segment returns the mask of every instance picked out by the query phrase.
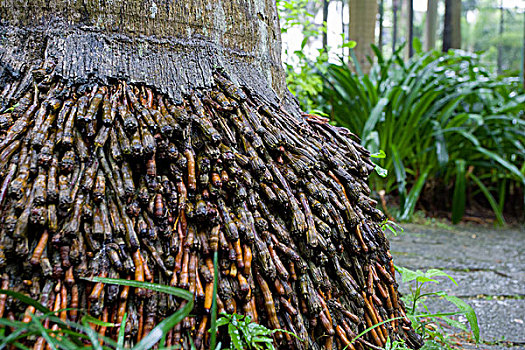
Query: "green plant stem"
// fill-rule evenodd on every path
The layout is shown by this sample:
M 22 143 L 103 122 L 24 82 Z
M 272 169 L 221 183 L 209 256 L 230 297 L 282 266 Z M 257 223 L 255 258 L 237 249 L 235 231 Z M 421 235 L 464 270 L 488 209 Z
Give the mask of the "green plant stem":
M 216 348 L 217 324 L 216 326 L 217 320 L 217 299 L 218 277 L 218 253 L 219 252 L 215 251 L 213 257 L 214 272 L 213 279 L 213 295 L 212 299 L 211 318 L 211 323 L 210 334 L 211 332 L 210 341 L 210 349 L 215 350 Z

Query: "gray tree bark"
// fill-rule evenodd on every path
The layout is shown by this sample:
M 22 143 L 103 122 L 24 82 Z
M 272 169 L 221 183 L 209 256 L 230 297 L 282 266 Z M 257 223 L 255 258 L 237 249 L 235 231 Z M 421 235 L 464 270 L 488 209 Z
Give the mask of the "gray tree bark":
M 413 56 L 413 19 L 414 13 L 413 4 L 413 0 L 408 0 L 407 3 L 407 14 L 408 42 L 408 56 L 409 58 Z
M 350 17 L 349 36 L 350 40 L 355 40 L 357 44 L 355 51 L 356 56 L 362 70 L 366 74 L 370 71 L 371 65 L 368 60 L 367 56 L 373 57 L 373 52 L 370 45 L 375 43 L 375 34 L 376 18 L 378 7 L 377 1 L 363 0 L 358 0 L 354 1 L 350 1 Z
M 393 54 L 396 50 L 396 48 L 398 33 L 398 20 L 399 4 L 398 0 L 393 0 L 393 33 L 392 38 L 393 36 L 392 48 L 392 50 Z
M 153 86 L 177 101 L 194 87 L 206 87 L 212 84 L 212 71 L 219 67 L 225 68 L 235 82 L 255 89 L 269 98 L 273 97 L 272 88 L 280 98 L 287 93 L 281 61 L 281 44 L 279 23 L 274 0 L 228 1 L 191 0 L 162 2 L 158 1 L 120 0 L 95 2 L 55 0 L 26 1 L 6 0 L 0 4 L 0 16 L 2 23 L 0 30 L 0 80 L 26 75 L 25 84 L 30 82 L 28 61 L 34 66 L 39 66 L 42 60 L 56 60 L 58 74 L 69 80 L 80 81 L 87 78 L 97 78 L 104 82 L 117 78 L 123 78 L 130 82 L 138 82 Z
M 328 12 L 330 0 L 323 0 L 323 25 L 325 25 L 327 29 L 328 22 L 327 24 L 328 16 Z M 326 29 L 323 33 L 323 48 L 326 52 L 327 51 L 328 41 L 327 37 L 327 33 Z
M 379 5 L 379 31 L 378 46 L 381 53 L 383 52 L 384 28 L 384 0 L 380 0 Z
M 425 51 L 432 51 L 435 47 L 436 41 L 437 19 L 437 8 L 438 0 L 428 0 L 427 3 L 426 26 L 425 29 Z
M 443 43 L 443 53 L 451 49 L 461 49 L 461 0 L 445 0 L 445 16 L 444 20 Z
M 503 5 L 503 1 L 501 0 L 500 3 L 500 13 L 499 32 L 500 40 L 498 44 L 497 51 L 498 49 L 497 60 L 497 71 L 500 76 L 503 72 L 503 52 L 502 37 L 504 30 L 504 13 L 505 11 Z

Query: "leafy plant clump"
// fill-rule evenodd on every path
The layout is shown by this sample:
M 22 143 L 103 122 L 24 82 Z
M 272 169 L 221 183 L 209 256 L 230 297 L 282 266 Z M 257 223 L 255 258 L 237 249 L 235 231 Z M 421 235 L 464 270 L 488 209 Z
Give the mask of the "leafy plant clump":
M 35 343 L 35 348 L 44 348 L 45 344 L 51 349 L 65 349 L 70 350 L 83 348 L 87 345 L 95 349 L 122 349 L 147 350 L 158 344 L 163 349 L 168 332 L 190 314 L 193 308 L 194 300 L 192 293 L 182 289 L 159 284 L 120 279 L 93 277 L 88 281 L 105 283 L 146 289 L 160 293 L 165 293 L 184 300 L 179 309 L 162 321 L 132 347 L 125 340 L 125 329 L 128 316 L 126 312 L 120 324 L 107 322 L 88 315 L 84 310 L 76 309 L 80 314 L 86 313 L 80 318 L 80 322 L 73 322 L 64 317 L 65 312 L 71 311 L 71 308 L 65 309 L 51 310 L 24 294 L 8 290 L 0 290 L 0 295 L 6 295 L 28 305 L 27 311 L 22 321 L 12 320 L 8 318 L 0 318 L 0 349 L 11 346 L 21 349 L 27 349 L 26 345 L 27 341 Z M 117 336 L 116 341 L 105 335 L 106 330 L 115 328 Z
M 320 102 L 321 96 L 319 95 L 323 88 L 323 80 L 320 73 L 325 73 L 328 60 L 328 55 L 327 48 L 320 48 L 312 51 L 313 59 L 306 54 L 306 48 L 312 39 L 320 37 L 326 30 L 326 23 L 319 25 L 315 23 L 312 9 L 321 5 L 319 0 L 314 1 L 308 0 L 276 0 L 281 21 L 281 32 L 284 34 L 289 32 L 293 28 L 300 28 L 301 33 L 303 38 L 299 50 L 292 51 L 285 46 L 284 51 L 286 58 L 284 63 L 286 74 L 286 82 L 289 90 L 298 100 L 302 109 L 309 112 L 313 110 Z
M 332 64 L 328 66 L 322 95 L 325 100 L 325 111 L 336 123 L 348 128 L 357 134 L 367 148 L 373 152 L 385 150 L 387 157 L 378 161 L 378 165 L 384 168 L 391 174 L 385 182 L 376 177 L 373 184 L 376 189 L 396 194 L 401 202 L 397 218 L 409 220 L 417 203 L 424 199 L 428 206 L 440 205 L 439 209 L 451 209 L 453 222 L 458 223 L 463 216 L 467 205 L 477 201 L 491 208 L 500 224 L 505 222 L 503 212 L 523 208 L 523 190 L 525 182 L 525 126 L 524 113 L 525 93 L 517 78 L 496 78 L 481 64 L 477 55 L 454 51 L 444 54 L 436 52 L 424 53 L 419 49 L 418 54 L 405 63 L 401 57 L 402 47 L 387 61 L 375 46 L 377 61 L 368 75 L 356 74 L 345 64 Z
M 426 271 L 417 270 L 415 271 L 405 268 L 397 266 L 396 269 L 402 276 L 402 283 L 413 283 L 410 287 L 410 293 L 401 298 L 407 306 L 407 316 L 416 330 L 425 340 L 425 345 L 421 350 L 440 349 L 451 349 L 451 344 L 450 337 L 440 325 L 438 321 L 441 320 L 450 325 L 463 331 L 468 332 L 467 326 L 448 316 L 464 315 L 469 323 L 471 331 L 476 342 L 479 342 L 480 336 L 480 332 L 476 314 L 473 308 L 463 300 L 455 296 L 449 294 L 443 291 L 429 292 L 426 287 L 428 283 L 440 284 L 436 277 L 446 277 L 457 286 L 457 283 L 454 278 L 443 271 L 438 269 L 430 269 Z M 430 313 L 425 300 L 438 297 L 443 298 L 452 303 L 459 311 L 449 312 Z
M 271 330 L 262 325 L 255 323 L 250 317 L 237 314 L 231 314 L 221 313 L 222 317 L 217 320 L 217 327 L 227 327 L 227 332 L 230 338 L 230 344 L 228 349 L 235 350 L 275 350 L 274 341 L 272 337 L 273 334 L 279 332 L 284 332 L 296 336 L 296 335 L 281 329 L 277 329 Z

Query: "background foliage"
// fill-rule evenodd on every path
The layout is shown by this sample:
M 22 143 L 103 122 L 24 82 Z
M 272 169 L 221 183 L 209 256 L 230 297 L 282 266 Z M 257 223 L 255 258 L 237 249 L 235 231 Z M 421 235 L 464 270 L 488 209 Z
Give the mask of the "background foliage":
M 306 56 L 305 44 L 318 39 L 327 26 L 313 23 L 312 8 L 317 8 L 321 1 L 281 0 L 279 2 L 283 33 L 293 26 L 303 26 L 303 40 L 300 50 L 285 53 L 285 57 L 292 57 L 286 65 L 290 90 L 295 94 L 304 110 L 329 116 L 333 122 L 348 128 L 360 137 L 363 144 L 373 152 L 384 150 L 388 156 L 375 161 L 389 173 L 385 180 L 375 175 L 371 180 L 373 189 L 392 195 L 400 206 L 395 214 L 399 219 L 409 220 L 418 205 L 433 213 L 448 212 L 453 222 L 458 223 L 469 208 L 479 212 L 482 207 L 493 211 L 496 223 L 505 224 L 505 214 L 523 219 L 525 172 L 525 93 L 518 77 L 520 40 L 515 40 L 521 35 L 519 14 L 508 11 L 504 12 L 506 35 L 502 46 L 503 54 L 515 59 L 505 67 L 504 75 L 495 75 L 496 46 L 502 39 L 497 30 L 502 13 L 494 10 L 493 0 L 474 0 L 465 2 L 463 10 L 466 14 L 476 12 L 475 20 L 463 23 L 464 46 L 479 53 L 468 53 L 460 50 L 443 53 L 436 51 L 424 53 L 417 38 L 419 21 L 415 23 L 414 57 L 408 60 L 404 56 L 404 47 L 400 46 L 393 54 L 384 54 L 378 47 L 374 47 L 373 68 L 369 74 L 363 75 L 352 54 L 353 41 L 342 44 L 350 49 L 350 57 L 342 57 L 335 63 L 328 61 L 330 48 L 319 50 L 317 57 Z
M 375 189 L 397 194 L 399 198 L 399 219 L 408 220 L 423 190 L 429 206 L 440 203 L 453 212 L 452 217 L 457 222 L 463 215 L 466 202 L 476 198 L 489 205 L 500 223 L 505 222 L 502 213 L 505 209 L 512 210 L 509 204 L 522 205 L 513 201 L 523 194 L 525 159 L 525 122 L 523 118 L 524 93 L 517 78 L 494 78 L 480 62 L 479 56 L 458 51 L 442 54 L 437 52 L 419 53 L 406 63 L 397 53 L 386 61 L 376 48 L 378 62 L 369 75 L 359 76 L 346 65 L 332 64 L 328 66 L 323 93 L 325 104 L 321 107 L 333 120 L 355 132 L 361 137 L 363 144 L 373 152 L 384 150 L 388 156 L 378 162 L 392 174 L 383 181 L 377 178 L 373 179 Z

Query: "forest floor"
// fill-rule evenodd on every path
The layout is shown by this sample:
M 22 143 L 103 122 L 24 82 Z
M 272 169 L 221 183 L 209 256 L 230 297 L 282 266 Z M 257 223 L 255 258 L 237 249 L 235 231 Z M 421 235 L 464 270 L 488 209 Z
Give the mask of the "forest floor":
M 428 283 L 427 291 L 444 291 L 451 295 L 459 297 L 472 306 L 476 312 L 480 329 L 481 342 L 477 348 L 491 350 L 509 349 L 514 350 L 525 350 L 525 229 L 521 227 L 500 229 L 492 227 L 472 225 L 449 225 L 439 222 L 435 224 L 421 225 L 403 224 L 404 232 L 390 238 L 392 254 L 396 265 L 415 270 L 440 269 L 451 275 L 459 285 L 457 286 L 446 278 L 438 277 L 440 284 Z M 452 312 L 457 311 L 454 305 L 443 299 L 435 299 L 425 300 L 430 312 Z M 477 347 L 457 330 L 447 329 L 451 333 L 457 332 L 458 349 L 473 349 Z M 410 293 L 410 285 L 399 284 L 402 294 Z M 465 317 L 459 316 L 458 321 L 466 322 Z

